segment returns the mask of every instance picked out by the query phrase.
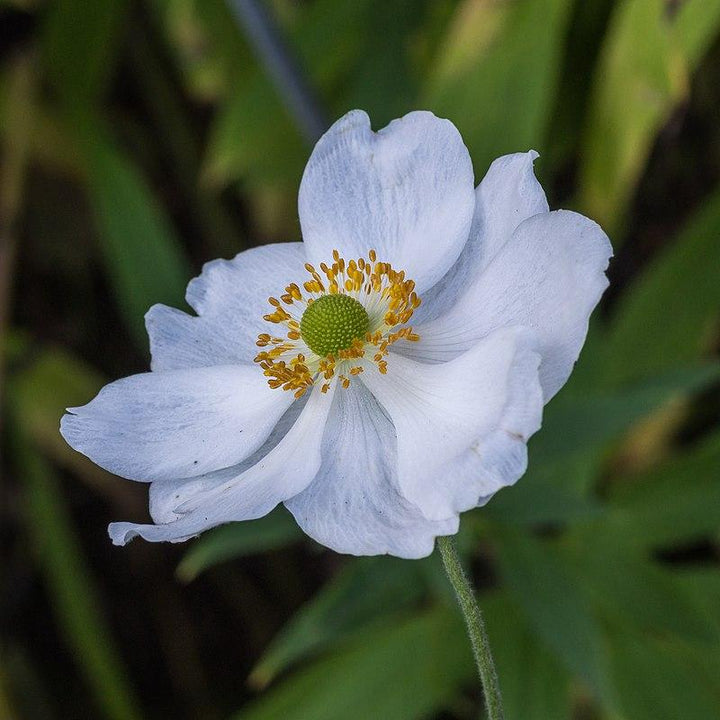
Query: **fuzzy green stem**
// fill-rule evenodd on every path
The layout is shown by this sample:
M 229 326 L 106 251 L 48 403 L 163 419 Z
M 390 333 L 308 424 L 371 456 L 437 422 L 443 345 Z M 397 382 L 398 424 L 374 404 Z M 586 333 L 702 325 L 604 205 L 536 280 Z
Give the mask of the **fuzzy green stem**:
M 446 536 L 437 538 L 437 543 L 446 573 L 453 587 L 465 620 L 477 667 L 483 688 L 485 703 L 489 720 L 503 720 L 504 716 L 500 691 L 497 676 L 484 621 L 471 584 L 462 567 L 453 536 Z

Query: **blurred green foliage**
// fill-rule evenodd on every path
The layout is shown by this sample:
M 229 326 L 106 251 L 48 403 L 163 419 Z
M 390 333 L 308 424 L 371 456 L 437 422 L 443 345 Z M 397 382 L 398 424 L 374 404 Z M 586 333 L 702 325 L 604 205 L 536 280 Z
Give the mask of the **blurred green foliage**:
M 480 701 L 467 639 L 436 557 L 412 563 L 390 558 L 341 558 L 305 540 L 282 508 L 255 522 L 221 527 L 189 545 L 111 548 L 103 531 L 108 520 L 145 517 L 143 489 L 112 478 L 67 448 L 56 433 L 63 407 L 88 401 L 105 380 L 146 369 L 148 355 L 141 315 L 156 301 L 182 306 L 183 287 L 202 262 L 266 241 L 298 239 L 295 192 L 310 149 L 223 0 L 4 0 L 0 5 L 0 320 L 2 324 L 3 476 L 0 528 L 4 560 L 0 569 L 0 717 L 5 718 L 281 718 L 285 720 L 475 718 Z M 477 582 L 497 660 L 508 720 L 707 720 L 720 714 L 720 421 L 720 0 L 278 0 L 268 3 L 331 118 L 357 106 L 368 111 L 376 126 L 421 106 L 455 121 L 471 151 L 478 181 L 494 156 L 533 147 L 542 153 L 538 168 L 553 206 L 573 207 L 602 222 L 618 250 L 609 291 L 572 380 L 547 409 L 543 430 L 531 441 L 530 470 L 519 484 L 463 518 L 460 546 Z

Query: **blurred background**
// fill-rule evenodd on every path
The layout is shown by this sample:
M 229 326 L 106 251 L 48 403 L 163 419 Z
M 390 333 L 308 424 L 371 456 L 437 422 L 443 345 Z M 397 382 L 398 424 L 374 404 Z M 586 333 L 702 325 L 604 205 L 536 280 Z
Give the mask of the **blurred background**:
M 223 0 L 1 0 L 0 5 L 0 304 L 2 423 L 2 478 L 0 488 L 0 718 L 4 720 L 197 718 L 251 720 L 461 720 L 478 717 L 480 694 L 460 617 L 436 557 L 421 561 L 338 556 L 302 536 L 283 510 L 251 523 L 226 526 L 186 544 L 111 546 L 106 534 L 108 521 L 147 519 L 146 487 L 111 477 L 66 447 L 57 430 L 63 407 L 86 403 L 106 381 L 149 368 L 143 313 L 156 301 L 182 307 L 185 284 L 207 262 L 265 242 L 299 239 L 296 191 L 315 131 L 351 108 L 367 109 L 376 129 L 412 109 L 428 108 L 456 123 L 470 149 L 478 182 L 494 157 L 535 147 L 542 155 L 535 165 L 553 207 L 575 208 L 602 223 L 615 245 L 611 282 L 572 380 L 547 409 L 543 429 L 530 443 L 530 470 L 517 486 L 503 491 L 484 509 L 464 514 L 460 542 L 487 616 L 509 720 L 712 720 L 720 711 L 720 0 L 275 0 L 263 4 L 316 102 L 309 122 L 298 115 L 254 48 L 257 38 Z

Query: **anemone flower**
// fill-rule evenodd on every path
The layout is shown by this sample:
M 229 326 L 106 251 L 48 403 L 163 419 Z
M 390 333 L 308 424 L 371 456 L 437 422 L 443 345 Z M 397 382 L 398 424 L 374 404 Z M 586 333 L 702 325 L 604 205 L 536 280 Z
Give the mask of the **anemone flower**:
M 150 484 L 149 509 L 155 524 L 112 523 L 108 532 L 120 546 L 138 535 L 150 541 L 181 541 L 223 523 L 259 518 L 283 502 L 307 534 L 330 549 L 358 555 L 389 554 L 413 559 L 431 554 L 436 537 L 457 533 L 460 513 L 486 503 L 498 490 L 515 482 L 527 470 L 526 440 L 540 428 L 542 409 L 567 380 L 586 337 L 589 316 L 608 284 L 604 272 L 613 251 L 600 226 L 576 212 L 551 211 L 533 172 L 534 151 L 497 158 L 476 189 L 469 154 L 454 124 L 426 112 L 412 112 L 374 134 L 366 113 L 354 110 L 338 120 L 318 142 L 306 167 L 298 196 L 303 241 L 262 246 L 207 264 L 187 288 L 187 300 L 196 316 L 157 304 L 146 315 L 153 370 L 110 383 L 87 406 L 68 409 L 60 429 L 68 444 L 114 474 Z

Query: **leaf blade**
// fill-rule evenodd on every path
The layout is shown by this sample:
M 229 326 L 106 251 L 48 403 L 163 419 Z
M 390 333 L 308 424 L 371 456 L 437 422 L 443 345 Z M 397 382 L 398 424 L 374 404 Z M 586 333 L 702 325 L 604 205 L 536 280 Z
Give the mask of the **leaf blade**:
M 457 614 L 443 607 L 437 607 L 402 622 L 396 622 L 370 632 L 366 636 L 305 668 L 235 716 L 235 720 L 273 720 L 280 717 L 286 720 L 365 720 L 371 716 L 388 720 L 419 720 L 444 707 L 450 702 L 466 679 L 473 676 L 474 668 L 461 620 Z
M 259 520 L 231 523 L 210 531 L 194 542 L 191 548 L 177 567 L 176 574 L 182 581 L 189 582 L 211 567 L 244 555 L 267 552 L 287 545 L 301 538 L 302 534 L 292 517 L 281 507 Z
M 182 305 L 185 287 L 191 274 L 188 262 L 168 218 L 135 166 L 118 152 L 97 127 L 93 131 L 91 122 L 79 131 L 85 139 L 84 148 L 88 171 L 88 194 L 97 219 L 99 242 L 109 279 L 125 321 L 139 347 L 147 347 L 143 317 L 151 305 L 158 302 L 173 305 Z
M 511 3 L 490 3 L 483 0 L 465 0 L 458 8 L 423 96 L 422 104 L 442 116 L 451 118 L 457 125 L 470 151 L 476 169 L 483 170 L 497 155 L 529 149 L 542 142 L 552 108 L 554 95 L 558 84 L 565 28 L 571 5 L 567 0 L 527 0 Z

